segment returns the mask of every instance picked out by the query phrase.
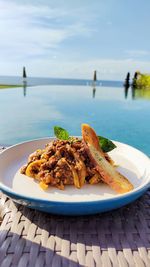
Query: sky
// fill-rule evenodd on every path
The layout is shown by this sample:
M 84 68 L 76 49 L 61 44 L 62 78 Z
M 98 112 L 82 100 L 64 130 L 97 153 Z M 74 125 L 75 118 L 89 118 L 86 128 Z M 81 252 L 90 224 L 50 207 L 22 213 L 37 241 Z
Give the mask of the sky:
M 22 69 L 24 65 L 27 71 L 27 75 L 31 77 L 54 77 L 91 79 L 93 76 L 93 71 L 97 70 L 98 79 L 119 80 L 123 80 L 129 70 L 133 76 L 135 71 L 150 73 L 150 36 L 149 32 L 150 20 L 150 0 L 98 0 L 32 0 L 0 0 L 0 75 L 11 75 L 18 76 L 22 75 Z

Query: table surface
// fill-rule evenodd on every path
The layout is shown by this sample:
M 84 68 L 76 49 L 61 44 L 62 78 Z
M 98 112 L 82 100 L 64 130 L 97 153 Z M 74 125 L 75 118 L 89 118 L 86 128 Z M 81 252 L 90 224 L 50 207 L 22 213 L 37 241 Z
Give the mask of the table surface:
M 4 194 L 0 193 L 0 217 L 3 219 L 0 227 L 0 267 L 51 267 L 73 267 L 77 266 L 82 267 L 113 267 L 126 267 L 130 266 L 141 267 L 150 266 L 150 191 L 147 191 L 143 196 L 131 204 L 116 210 L 110 212 L 98 214 L 97 215 L 72 217 L 53 215 L 30 209 L 24 206 L 15 203 Z

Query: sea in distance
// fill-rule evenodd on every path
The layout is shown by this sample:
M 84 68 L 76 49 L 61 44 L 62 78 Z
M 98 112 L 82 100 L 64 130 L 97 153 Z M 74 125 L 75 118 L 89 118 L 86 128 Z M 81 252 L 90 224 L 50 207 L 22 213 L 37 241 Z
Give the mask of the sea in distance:
M 27 82 L 28 86 L 47 85 L 80 85 L 82 86 L 91 85 L 93 81 L 89 79 L 80 79 L 62 78 L 57 78 L 39 77 L 27 77 Z M 22 85 L 23 81 L 23 78 L 20 76 L 0 76 L 0 84 L 15 85 Z M 102 80 L 101 80 L 97 80 L 99 81 L 96 81 L 96 86 L 103 86 L 110 87 L 108 86 L 115 87 L 119 87 L 123 85 L 123 82 L 121 81 Z

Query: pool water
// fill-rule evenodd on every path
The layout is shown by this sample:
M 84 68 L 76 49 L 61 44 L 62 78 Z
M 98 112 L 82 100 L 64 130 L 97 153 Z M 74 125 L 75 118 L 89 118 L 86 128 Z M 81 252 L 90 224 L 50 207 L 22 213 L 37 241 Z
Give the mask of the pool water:
M 95 129 L 98 134 L 109 138 L 115 140 L 129 144 L 139 149 L 148 155 L 150 155 L 150 99 L 144 97 L 129 88 L 129 92 L 125 91 L 123 87 L 101 87 L 93 88 L 90 86 L 63 86 L 51 85 L 43 86 L 39 86 L 31 87 L 0 90 L 0 145 L 10 145 L 28 140 L 55 135 L 52 128 L 56 125 L 60 126 L 68 130 L 71 135 L 81 135 L 81 123 L 88 123 Z

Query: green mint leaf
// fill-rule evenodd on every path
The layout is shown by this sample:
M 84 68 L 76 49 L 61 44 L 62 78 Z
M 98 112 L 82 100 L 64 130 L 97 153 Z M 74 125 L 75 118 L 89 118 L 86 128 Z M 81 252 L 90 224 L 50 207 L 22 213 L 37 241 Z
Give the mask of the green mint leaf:
M 61 140 L 68 140 L 69 138 L 69 133 L 64 129 L 58 126 L 54 126 L 54 133 L 57 138 Z
M 100 136 L 98 136 L 100 145 L 103 151 L 105 152 L 109 152 L 115 148 L 116 148 L 116 145 L 110 140 L 104 137 Z

